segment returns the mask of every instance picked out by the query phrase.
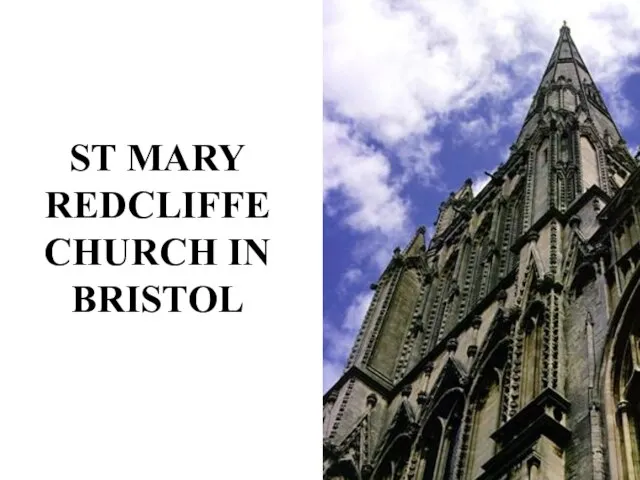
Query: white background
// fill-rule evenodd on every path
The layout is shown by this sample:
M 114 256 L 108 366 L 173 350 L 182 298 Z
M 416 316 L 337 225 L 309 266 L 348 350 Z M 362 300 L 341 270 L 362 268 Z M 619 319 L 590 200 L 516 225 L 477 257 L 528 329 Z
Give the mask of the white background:
M 0 237 L 0 479 L 248 479 L 255 478 L 308 479 L 321 476 L 321 383 L 322 213 L 321 100 L 322 11 L 320 2 L 237 0 L 222 2 L 14 2 L 1 8 L 0 145 L 1 216 Z M 140 190 L 267 190 L 269 220 L 47 220 L 46 191 L 118 191 L 124 194 Z M 47 241 L 58 236 L 76 238 L 270 238 L 268 267 L 52 267 L 43 256 Z M 73 285 L 148 285 L 233 285 L 246 305 L 242 314 L 73 314 Z M 147 146 L 153 143 L 187 146 L 194 144 L 246 144 L 238 162 L 240 173 L 127 173 L 127 143 Z M 70 172 L 70 149 L 76 143 L 117 145 L 108 173 Z

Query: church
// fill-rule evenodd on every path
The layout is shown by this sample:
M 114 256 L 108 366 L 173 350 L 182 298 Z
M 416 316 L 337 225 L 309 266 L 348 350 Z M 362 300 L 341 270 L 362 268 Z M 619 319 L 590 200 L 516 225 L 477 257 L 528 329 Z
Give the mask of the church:
M 640 480 L 640 170 L 619 131 L 565 24 L 560 34 L 517 139 L 511 147 L 508 160 L 491 175 L 491 181 L 475 196 L 469 179 L 440 205 L 433 237 L 425 243 L 425 227 L 419 227 L 404 249 L 397 248 L 373 289 L 374 294 L 341 378 L 323 397 L 323 473 L 325 480 L 606 480 Z

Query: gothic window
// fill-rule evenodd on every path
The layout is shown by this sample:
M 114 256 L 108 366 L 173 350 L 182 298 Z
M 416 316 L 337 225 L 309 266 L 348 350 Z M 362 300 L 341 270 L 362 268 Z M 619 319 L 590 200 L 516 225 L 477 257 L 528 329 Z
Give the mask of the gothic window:
M 483 465 L 494 456 L 496 447 L 495 443 L 491 436 L 500 425 L 504 368 L 506 363 L 507 353 L 506 345 L 502 344 L 491 356 L 489 361 L 484 368 L 478 383 L 475 388 L 472 398 L 472 402 L 475 406 L 471 429 L 471 435 L 467 473 L 467 478 L 474 479 L 484 472 Z
M 532 185 L 532 190 L 529 194 L 533 193 L 532 204 L 532 215 L 531 222 L 534 223 L 546 212 L 548 208 L 550 157 L 550 142 L 548 138 L 545 138 L 540 145 L 536 153 L 536 159 L 533 171 L 534 178 L 529 180 L 533 180 Z
M 460 305 L 458 309 L 458 322 L 462 319 L 467 312 L 469 307 L 473 308 L 474 304 L 473 296 L 474 284 L 474 279 L 477 274 L 477 260 L 482 254 L 480 241 L 474 241 L 473 243 L 469 242 L 466 248 L 465 258 L 463 260 L 462 266 L 464 274 L 462 278 L 462 289 L 460 301 Z
M 397 480 L 401 477 L 407 463 L 411 451 L 415 430 L 415 416 L 409 403 L 405 400 L 403 400 L 385 436 L 386 438 L 383 442 L 384 446 L 377 466 L 371 474 L 371 480 Z
M 600 183 L 599 180 L 597 154 L 594 146 L 590 140 L 584 136 L 580 136 L 580 152 L 582 176 L 582 183 L 585 190 L 592 186 Z
M 459 296 L 459 288 L 457 280 L 457 271 L 460 267 L 461 262 L 457 251 L 452 253 L 444 268 L 445 272 L 443 276 L 445 279 L 443 286 L 443 294 L 441 298 L 437 299 L 436 316 L 435 320 L 437 324 L 436 334 L 434 336 L 434 343 L 438 342 L 448 330 L 452 324 L 451 319 L 455 314 L 455 309 Z M 464 241 L 463 248 L 466 243 Z
M 523 233 L 524 207 L 523 192 L 519 192 L 519 193 L 514 200 L 512 206 L 512 212 L 511 216 L 513 223 L 513 227 L 511 230 L 511 234 L 509 244 L 509 249 L 506 253 L 509 259 L 508 266 L 508 271 L 510 271 L 514 268 L 518 257 L 510 251 L 510 248 Z
M 451 390 L 441 398 L 434 410 L 427 420 L 423 428 L 418 443 L 420 454 L 417 470 L 416 480 L 442 480 L 450 478 L 453 464 L 453 449 L 459 426 L 464 400 L 459 388 Z
M 609 433 L 612 441 L 610 445 L 611 455 L 610 462 L 614 471 L 613 476 L 627 480 L 640 480 L 640 324 L 637 320 L 640 307 L 640 287 L 638 287 L 640 273 L 636 273 L 634 287 L 637 291 L 626 304 L 625 309 L 613 340 L 613 344 L 609 354 L 608 367 L 610 374 L 607 379 L 609 386 L 605 385 L 605 391 L 611 391 L 612 395 L 606 398 L 606 404 L 610 418 L 615 419 L 611 425 L 612 429 Z
M 517 256 L 512 253 L 510 249 L 513 244 L 522 233 L 523 224 L 524 208 L 523 198 L 524 190 L 521 186 L 517 191 L 511 194 L 509 201 L 501 211 L 500 215 L 497 241 L 500 246 L 497 272 L 497 276 L 493 279 L 492 286 L 509 273 L 515 265 Z
M 502 202 L 499 206 L 498 215 L 498 228 L 496 238 L 499 248 L 498 255 L 498 259 L 496 262 L 497 267 L 493 268 L 490 281 L 491 289 L 498 283 L 500 276 L 504 275 L 507 267 L 505 253 L 508 249 L 507 245 L 510 237 L 511 211 L 510 207 L 506 202 Z
M 542 336 L 544 317 L 544 305 L 540 302 L 535 302 L 528 310 L 522 320 L 523 338 L 523 344 L 521 364 L 522 365 L 521 386 L 521 406 L 523 407 L 536 397 L 540 392 L 540 377 L 542 345 Z
M 474 307 L 486 294 L 487 284 L 488 279 L 493 263 L 493 255 L 489 255 L 490 238 L 488 234 L 485 234 L 481 241 L 478 254 L 476 260 L 476 266 L 472 280 L 473 284 L 470 296 L 469 305 L 470 309 Z
M 628 339 L 623 356 L 617 388 L 618 392 L 618 416 L 617 420 L 622 442 L 622 449 L 624 453 L 623 464 L 626 478 L 632 478 L 635 473 L 636 479 L 640 476 L 640 471 L 637 471 L 640 464 L 640 453 L 639 449 L 640 439 L 640 382 L 638 378 L 640 370 L 640 353 L 639 336 L 631 334 Z M 630 473 L 635 469 L 634 473 Z
M 562 135 L 560 139 L 560 149 L 559 159 L 560 163 L 564 163 L 565 164 L 569 162 L 569 154 L 570 150 L 569 141 L 569 137 L 566 131 L 561 134 Z
M 402 434 L 393 440 L 384 456 L 379 468 L 373 475 L 373 480 L 399 480 L 401 477 L 407 462 L 411 447 L 411 438 L 406 434 Z

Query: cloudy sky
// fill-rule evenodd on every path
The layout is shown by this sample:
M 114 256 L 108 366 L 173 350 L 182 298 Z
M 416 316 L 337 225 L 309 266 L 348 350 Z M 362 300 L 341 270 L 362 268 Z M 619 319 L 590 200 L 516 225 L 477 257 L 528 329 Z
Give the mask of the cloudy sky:
M 485 172 L 505 161 L 559 34 L 564 19 L 577 46 L 631 150 L 640 145 L 640 1 L 579 0 L 494 1 L 460 0 L 324 0 L 324 390 L 331 386 L 340 375 L 372 294 L 368 286 L 376 281 L 396 246 L 404 246 L 419 225 L 432 227 L 439 203 L 468 177 L 479 190 L 487 180 Z

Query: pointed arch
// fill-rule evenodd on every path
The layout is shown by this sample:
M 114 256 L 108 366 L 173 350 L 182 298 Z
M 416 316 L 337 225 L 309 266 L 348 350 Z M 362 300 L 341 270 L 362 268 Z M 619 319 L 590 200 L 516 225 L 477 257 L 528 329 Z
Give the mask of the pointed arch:
M 466 409 L 465 429 L 468 434 L 468 447 L 461 449 L 467 453 L 468 457 L 461 456 L 459 473 L 464 472 L 463 478 L 474 479 L 484 471 L 483 466 L 495 453 L 496 444 L 491 436 L 502 424 L 503 396 L 509 353 L 510 338 L 502 338 L 492 349 L 481 362 L 479 369 L 479 374 L 472 384 Z
M 499 259 L 497 271 L 497 275 L 494 277 L 493 284 L 497 283 L 498 279 L 507 275 L 514 267 L 517 256 L 511 252 L 511 247 L 521 234 L 524 227 L 525 203 L 525 193 L 527 189 L 526 181 L 520 180 L 509 196 L 504 205 L 500 210 L 500 216 L 498 222 L 498 232 L 497 241 L 500 242 L 498 251 Z
M 408 460 L 413 439 L 411 432 L 403 432 L 393 437 L 386 448 L 382 452 L 380 459 L 376 467 L 373 471 L 371 477 L 372 480 L 395 480 L 400 472 L 402 472 Z
M 600 185 L 597 150 L 589 136 L 582 134 L 584 135 L 580 135 L 580 154 L 582 177 L 582 185 L 584 190 L 586 190 L 593 185 Z
M 417 428 L 416 416 L 411 405 L 407 399 L 403 398 L 394 415 L 390 425 L 380 444 L 377 457 L 376 466 L 373 471 L 371 477 L 372 480 L 390 480 L 395 479 L 397 474 L 403 470 L 408 460 L 415 432 Z
M 453 357 L 449 357 L 446 361 L 434 383 L 429 396 L 429 401 L 426 406 L 426 411 L 430 411 L 434 403 L 440 398 L 443 393 L 453 388 L 462 386 L 463 382 L 467 377 L 464 367 Z
M 454 387 L 443 392 L 437 399 L 422 423 L 418 436 L 416 447 L 419 453 L 415 479 L 420 480 L 442 480 L 450 478 L 454 462 L 454 448 L 460 424 L 465 401 L 464 390 L 460 387 Z
M 341 452 L 341 460 L 350 459 L 356 465 L 360 465 L 369 463 L 369 450 L 370 452 L 369 436 L 370 412 L 368 409 L 355 424 L 355 425 L 338 446 L 336 451 Z
M 640 472 L 638 467 L 640 461 L 640 324 L 637 320 L 637 313 L 640 309 L 640 267 L 638 267 L 621 298 L 611 320 L 605 348 L 599 383 L 604 406 L 607 432 L 610 474 L 611 478 L 624 478 L 628 480 L 640 480 Z
M 552 144 L 548 137 L 542 140 L 535 150 L 535 158 L 533 171 L 534 175 L 533 182 L 533 193 L 532 202 L 533 210 L 531 218 L 531 225 L 545 213 L 548 208 L 548 182 L 551 160 L 552 157 L 551 152 Z
M 325 472 L 323 478 L 326 480 L 361 480 L 361 476 L 359 471 L 353 460 L 350 458 L 343 458 L 330 466 Z
M 532 244 L 530 248 L 530 262 L 534 265 L 536 274 L 539 279 L 543 278 L 546 272 L 539 252 L 536 245 Z
M 570 291 L 574 297 L 578 297 L 582 294 L 583 288 L 596 279 L 596 271 L 592 262 L 588 261 L 583 261 L 576 267 L 574 276 L 570 285 Z
M 520 386 L 521 384 L 520 403 L 521 408 L 525 406 L 539 394 L 541 390 L 541 378 L 543 343 L 543 326 L 545 321 L 546 307 L 544 303 L 539 299 L 535 299 L 530 304 L 523 315 L 520 322 L 520 326 L 522 333 L 522 356 L 520 360 L 522 370 Z
M 507 314 L 503 308 L 499 307 L 492 319 L 487 333 L 477 353 L 475 360 L 471 366 L 468 377 L 471 378 L 476 378 L 481 370 L 485 365 L 495 348 L 501 341 L 505 340 L 505 334 L 507 333 L 504 328 Z
M 520 275 L 520 278 L 517 287 L 515 302 L 516 305 L 521 306 L 529 302 L 529 296 L 534 289 L 537 282 L 545 278 L 546 272 L 543 265 L 538 251 L 536 245 L 531 245 L 526 263 L 525 262 L 526 267 Z

